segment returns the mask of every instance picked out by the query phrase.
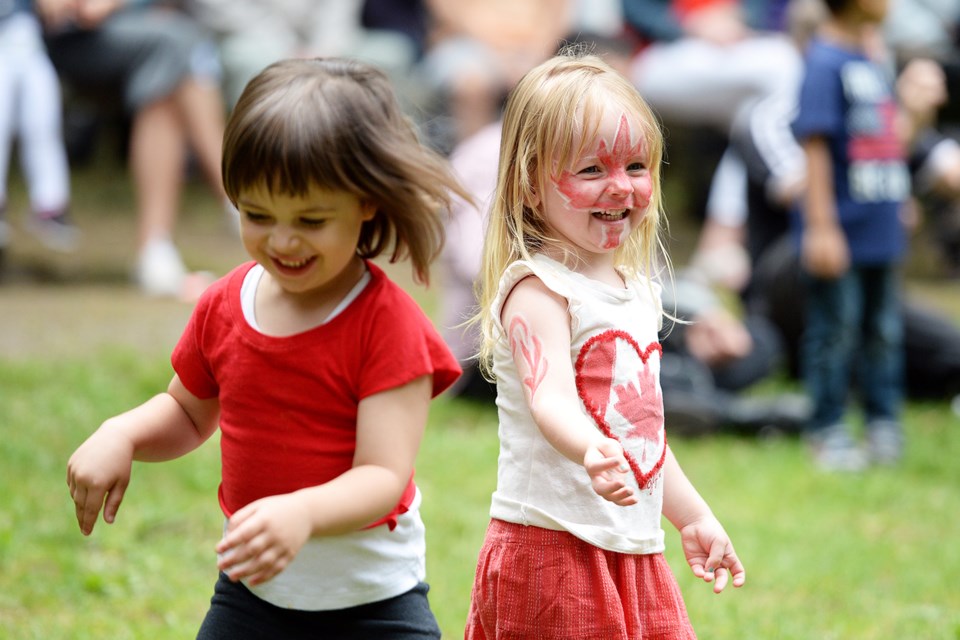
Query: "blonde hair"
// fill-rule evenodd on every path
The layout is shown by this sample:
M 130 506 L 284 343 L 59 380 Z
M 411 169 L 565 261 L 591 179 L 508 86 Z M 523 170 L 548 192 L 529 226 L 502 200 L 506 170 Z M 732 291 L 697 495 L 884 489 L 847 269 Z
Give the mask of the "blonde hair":
M 614 255 L 617 266 L 627 274 L 654 276 L 657 265 L 669 265 L 661 238 L 662 229 L 665 225 L 661 192 L 661 164 L 663 152 L 663 137 L 657 117 L 629 81 L 598 57 L 577 49 L 564 51 L 528 72 L 511 92 L 505 108 L 497 185 L 488 221 L 478 288 L 479 313 L 475 319 L 481 327 L 480 367 L 490 377 L 491 358 L 497 334 L 492 308 L 503 272 L 513 261 L 530 259 L 532 255 L 547 247 L 563 250 L 563 243 L 549 235 L 543 218 L 542 201 L 551 177 L 573 165 L 595 139 L 605 110 L 617 105 L 640 122 L 652 185 L 651 200 L 642 221 Z
M 420 143 L 413 124 L 402 111 L 387 76 L 374 66 L 348 59 L 285 59 L 270 65 L 248 83 L 231 114 L 224 135 L 222 174 L 226 192 L 235 205 L 240 191 L 261 186 L 295 196 L 305 195 L 311 187 L 347 191 L 376 206 L 376 215 L 363 225 L 356 253 L 369 259 L 391 250 L 391 263 L 410 256 L 415 279 L 429 283 L 429 265 L 442 249 L 444 217 L 449 212 L 451 192 L 472 200 L 450 171 L 446 160 Z

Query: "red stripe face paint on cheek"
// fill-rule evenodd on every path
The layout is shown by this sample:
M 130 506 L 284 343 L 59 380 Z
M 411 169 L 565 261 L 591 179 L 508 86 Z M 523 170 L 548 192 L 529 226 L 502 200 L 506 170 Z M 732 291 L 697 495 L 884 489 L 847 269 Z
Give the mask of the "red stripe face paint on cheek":
M 643 139 L 635 144 L 631 144 L 631 130 L 626 114 L 621 114 L 613 144 L 608 147 L 607 141 L 601 137 L 594 153 L 604 175 L 595 179 L 568 171 L 563 171 L 554 181 L 558 191 L 570 207 L 580 209 L 603 210 L 607 209 L 644 207 L 649 203 L 652 187 L 648 176 L 642 178 L 630 175 L 627 170 L 633 163 L 644 157 Z

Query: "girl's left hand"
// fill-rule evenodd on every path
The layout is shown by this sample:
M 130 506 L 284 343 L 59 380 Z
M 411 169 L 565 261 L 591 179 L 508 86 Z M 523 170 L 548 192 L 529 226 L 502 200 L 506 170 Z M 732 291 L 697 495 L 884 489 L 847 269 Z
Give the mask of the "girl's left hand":
M 687 560 L 695 576 L 707 582 L 714 582 L 714 593 L 723 592 L 730 576 L 734 587 L 741 587 L 745 582 L 745 570 L 736 553 L 729 537 L 716 517 L 709 516 L 685 525 L 680 531 L 682 547 Z
M 219 558 L 218 566 L 233 582 L 244 578 L 252 586 L 266 582 L 281 572 L 293 559 L 311 535 L 311 525 L 296 494 L 286 494 L 261 499 L 251 503 L 233 514 L 228 523 L 226 533 L 216 547 Z

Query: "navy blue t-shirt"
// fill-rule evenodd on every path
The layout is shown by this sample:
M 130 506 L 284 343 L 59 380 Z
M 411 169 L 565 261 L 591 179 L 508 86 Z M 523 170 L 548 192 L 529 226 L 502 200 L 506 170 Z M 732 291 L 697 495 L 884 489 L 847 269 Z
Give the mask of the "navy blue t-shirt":
M 801 90 L 798 114 L 793 123 L 793 130 L 799 142 L 816 135 L 827 139 L 832 159 L 838 217 L 846 235 L 853 265 L 885 264 L 898 260 L 905 251 L 906 239 L 899 213 L 910 192 L 910 180 L 903 147 L 896 134 L 894 124 L 896 109 L 891 79 L 882 66 L 866 58 L 861 52 L 844 49 L 819 39 L 813 39 L 805 53 L 805 74 Z M 794 212 L 794 228 L 798 243 L 803 222 L 802 216 Z

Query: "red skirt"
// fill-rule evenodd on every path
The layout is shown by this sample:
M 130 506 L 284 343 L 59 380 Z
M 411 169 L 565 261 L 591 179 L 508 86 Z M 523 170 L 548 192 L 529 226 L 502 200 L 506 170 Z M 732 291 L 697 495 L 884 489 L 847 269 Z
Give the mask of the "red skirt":
M 602 550 L 566 532 L 516 524 L 494 519 L 490 523 L 479 557 L 465 633 L 465 640 L 695 640 L 696 636 L 690 623 L 678 584 L 662 554 L 625 554 Z

